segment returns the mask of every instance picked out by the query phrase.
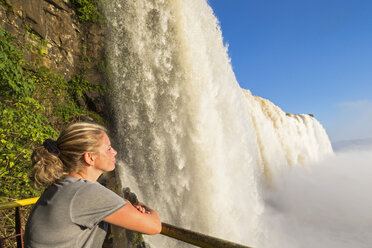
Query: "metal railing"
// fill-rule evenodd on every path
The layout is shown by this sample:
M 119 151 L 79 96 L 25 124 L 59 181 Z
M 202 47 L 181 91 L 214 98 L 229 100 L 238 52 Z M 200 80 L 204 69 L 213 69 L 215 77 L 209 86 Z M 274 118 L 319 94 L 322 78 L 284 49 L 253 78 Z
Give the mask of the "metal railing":
M 235 243 L 225 240 L 210 236 L 200 233 L 185 229 L 171 225 L 166 223 L 162 223 L 162 229 L 161 234 L 199 247 L 208 248 L 250 248 L 250 247 Z
M 207 248 L 250 248 L 250 247 L 225 240 L 203 234 L 165 223 L 162 223 L 162 229 L 160 234 L 194 245 L 198 247 Z M 8 237 L 0 238 L 0 248 L 4 248 L 4 240 L 12 238 L 16 238 L 17 242 L 17 248 L 23 248 L 23 235 L 22 228 L 20 207 L 35 204 L 39 198 L 39 197 L 32 198 L 26 199 L 0 204 L 0 210 L 15 208 L 15 226 L 16 234 Z
M 2 238 L 0 238 L 0 248 L 5 248 L 4 243 L 4 241 L 8 239 L 15 238 L 17 243 L 17 248 L 23 248 L 23 236 L 21 218 L 21 214 L 20 207 L 35 204 L 39 198 L 40 197 L 34 197 L 36 198 L 32 198 L 21 200 L 11 202 L 0 204 L 0 210 L 10 209 L 11 208 L 15 208 L 15 230 L 16 234 Z

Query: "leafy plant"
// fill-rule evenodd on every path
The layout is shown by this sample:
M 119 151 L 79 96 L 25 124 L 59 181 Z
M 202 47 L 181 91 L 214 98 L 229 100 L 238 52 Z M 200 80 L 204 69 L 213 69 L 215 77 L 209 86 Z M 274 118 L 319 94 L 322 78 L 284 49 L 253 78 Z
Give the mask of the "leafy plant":
M 96 0 L 72 0 L 71 2 L 76 9 L 78 16 L 79 20 L 84 21 L 89 21 L 95 23 L 102 23 L 102 17 L 98 9 L 98 1 Z
M 42 143 L 45 138 L 55 138 L 59 134 L 50 124 L 46 117 L 39 113 L 43 107 L 36 101 L 32 98 L 26 97 L 16 101 L 9 101 L 0 103 L 0 165 L 0 175 L 2 187 L 0 193 L 1 198 L 11 199 L 15 199 L 27 196 L 37 195 L 39 193 L 32 188 L 28 178 L 28 174 L 30 170 L 30 158 L 33 148 Z
M 100 91 L 102 90 L 100 86 L 92 84 L 83 76 L 79 75 L 75 75 L 73 79 L 68 82 L 68 91 L 70 95 L 74 96 L 82 97 L 84 93 L 92 90 L 96 90 Z
M 24 64 L 23 55 L 22 51 L 18 50 L 12 43 L 13 38 L 6 32 L 0 29 L 0 78 L 1 96 L 9 95 L 10 96 L 25 96 L 31 93 L 34 89 L 34 85 L 33 81 L 28 78 L 23 71 L 22 67 Z
M 55 111 L 56 115 L 64 121 L 64 122 L 69 123 L 76 117 L 79 116 L 84 115 L 85 112 L 81 109 L 75 104 L 70 104 L 72 105 L 57 105 Z
M 87 117 L 103 124 L 102 118 L 96 113 L 88 111 L 83 107 L 79 107 L 74 99 L 78 96 L 83 96 L 85 91 L 101 89 L 90 83 L 83 76 L 77 75 L 69 82 L 62 76 L 58 75 L 46 67 L 40 67 L 33 71 L 28 71 L 23 68 L 24 62 L 23 52 L 15 46 L 12 37 L 0 28 L 0 134 L 0 203 L 12 199 L 19 199 L 39 195 L 39 191 L 34 190 L 31 186 L 28 176 L 31 164 L 30 157 L 34 148 L 40 145 L 47 138 L 56 138 L 60 130 L 64 128 L 68 123 Z M 41 40 L 41 46 L 46 46 L 46 42 Z
M 48 54 L 47 45 L 48 44 L 47 40 L 42 39 L 41 42 L 42 43 L 37 46 L 38 51 L 41 56 L 44 56 Z

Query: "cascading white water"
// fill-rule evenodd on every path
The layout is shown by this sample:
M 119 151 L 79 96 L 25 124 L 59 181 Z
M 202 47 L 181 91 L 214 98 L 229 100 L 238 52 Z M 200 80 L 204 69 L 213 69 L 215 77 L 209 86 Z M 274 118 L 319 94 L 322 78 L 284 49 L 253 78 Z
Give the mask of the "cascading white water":
M 309 162 L 318 160 L 333 152 L 328 137 L 319 123 L 312 116 L 286 114 L 271 102 L 253 95 L 247 90 L 242 90 L 236 81 L 217 20 L 205 0 L 126 0 L 102 0 L 104 12 L 107 19 L 107 49 L 109 65 L 112 112 L 114 116 L 115 141 L 120 155 L 121 182 L 139 194 L 141 199 L 159 211 L 163 221 L 236 242 L 254 246 L 263 244 L 265 225 L 266 191 L 280 184 L 287 168 L 292 165 L 306 166 Z M 164 237 L 148 237 L 148 241 L 156 247 L 190 247 Z

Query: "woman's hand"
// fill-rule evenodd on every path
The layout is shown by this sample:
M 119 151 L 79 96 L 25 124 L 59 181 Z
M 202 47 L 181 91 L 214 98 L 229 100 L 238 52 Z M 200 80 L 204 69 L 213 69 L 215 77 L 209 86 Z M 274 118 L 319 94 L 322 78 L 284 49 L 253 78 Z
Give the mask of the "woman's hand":
M 134 205 L 127 201 L 129 203 L 104 219 L 106 222 L 128 229 L 151 235 L 160 233 L 162 228 L 161 222 L 158 213 L 154 210 L 150 208 L 143 203 L 139 202 Z
M 136 209 L 142 213 L 150 214 L 151 213 L 151 209 L 143 203 L 142 202 L 138 202 L 132 205 L 136 208 Z

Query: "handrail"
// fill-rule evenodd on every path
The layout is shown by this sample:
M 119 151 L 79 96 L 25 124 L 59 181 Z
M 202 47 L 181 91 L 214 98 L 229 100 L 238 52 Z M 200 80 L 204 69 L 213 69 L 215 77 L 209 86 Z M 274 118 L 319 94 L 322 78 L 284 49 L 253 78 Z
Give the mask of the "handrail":
M 0 205 L 0 210 L 2 210 L 12 208 L 23 206 L 31 205 L 36 203 L 39 198 L 40 197 L 33 197 L 35 198 L 30 198 L 26 199 L 18 200 L 12 202 L 2 203 Z
M 199 247 L 206 248 L 250 248 L 250 247 L 228 241 L 196 232 L 175 226 L 162 222 L 162 229 L 160 234 L 182 241 Z M 19 200 L 12 202 L 4 203 L 0 204 L 0 210 L 12 208 L 17 208 L 21 206 L 25 206 L 35 204 L 40 197 L 35 197 L 33 198 Z
M 162 227 L 161 234 L 175 239 L 180 240 L 185 242 L 199 247 L 208 248 L 250 248 L 250 247 L 235 243 L 214 237 L 210 236 L 200 233 L 185 229 L 171 225 L 166 223 L 162 223 Z

